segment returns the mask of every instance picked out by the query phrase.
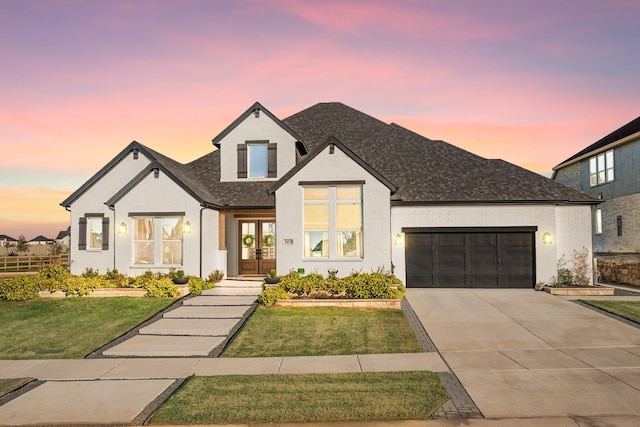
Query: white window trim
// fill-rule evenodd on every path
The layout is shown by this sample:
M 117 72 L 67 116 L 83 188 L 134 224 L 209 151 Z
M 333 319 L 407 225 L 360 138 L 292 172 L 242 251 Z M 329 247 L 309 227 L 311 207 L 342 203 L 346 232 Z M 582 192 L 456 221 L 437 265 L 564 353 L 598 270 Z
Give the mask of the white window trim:
M 602 234 L 602 225 L 603 227 L 602 220 L 602 209 L 600 208 L 596 208 L 594 218 L 595 216 L 595 234 L 598 235 Z
M 352 199 L 348 199 L 337 201 L 336 191 L 336 187 L 342 184 L 328 185 L 319 184 L 317 185 L 300 185 L 302 205 L 301 209 L 302 239 L 302 260 L 306 262 L 364 262 L 365 254 L 365 237 L 364 214 L 364 185 L 360 184 L 361 190 L 361 196 L 360 200 Z M 329 241 L 329 249 L 328 256 L 312 257 L 305 256 L 305 245 L 304 208 L 305 203 L 314 204 L 325 204 L 327 200 L 315 200 L 305 201 L 304 196 L 304 187 L 329 188 Z M 362 252 L 361 256 L 350 257 L 337 255 L 337 236 L 338 232 L 337 223 L 337 204 L 344 203 L 344 204 L 359 202 L 361 206 L 362 224 Z M 343 185 L 354 185 L 346 183 Z
M 173 267 L 182 267 L 184 264 L 184 232 L 181 241 L 181 264 L 163 264 L 162 261 L 163 256 L 162 251 L 163 242 L 175 242 L 175 240 L 162 240 L 163 219 L 168 218 L 181 218 L 184 222 L 184 217 L 172 215 L 162 216 L 157 216 L 151 215 L 147 216 L 141 215 L 137 215 L 130 218 L 131 223 L 129 228 L 132 230 L 131 247 L 131 264 L 132 268 L 157 269 L 169 269 Z M 135 263 L 136 254 L 135 243 L 138 242 L 152 242 L 154 245 L 154 262 L 151 264 L 139 264 Z M 135 240 L 135 219 L 153 219 L 154 235 L 154 240 Z
M 96 216 L 98 215 L 90 216 L 86 216 L 87 223 L 86 226 L 86 251 L 93 252 L 102 252 L 102 241 L 103 237 L 102 235 L 103 227 L 102 222 L 103 224 L 103 216 Z M 100 243 L 99 247 L 91 247 L 91 224 L 92 220 L 98 222 L 98 228 L 100 232 Z
M 615 159 L 614 148 L 597 154 L 589 158 L 589 183 L 590 187 L 594 187 L 615 181 Z M 604 179 L 600 180 L 600 175 L 601 171 L 604 175 Z M 600 167 L 601 163 L 603 167 L 602 171 Z

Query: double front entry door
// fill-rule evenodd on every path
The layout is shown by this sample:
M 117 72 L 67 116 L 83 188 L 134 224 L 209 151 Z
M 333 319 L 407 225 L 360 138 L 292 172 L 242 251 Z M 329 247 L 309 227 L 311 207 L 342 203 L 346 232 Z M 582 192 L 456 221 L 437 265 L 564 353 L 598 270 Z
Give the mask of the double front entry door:
M 240 252 L 239 275 L 264 274 L 268 274 L 271 269 L 275 269 L 276 265 L 275 224 L 275 220 L 243 220 L 239 222 Z

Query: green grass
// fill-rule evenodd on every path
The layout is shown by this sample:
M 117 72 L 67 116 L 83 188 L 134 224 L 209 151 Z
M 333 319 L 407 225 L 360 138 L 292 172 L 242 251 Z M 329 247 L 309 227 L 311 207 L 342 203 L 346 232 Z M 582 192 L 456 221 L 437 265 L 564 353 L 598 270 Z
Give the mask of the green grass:
M 640 323 L 640 301 L 620 301 L 598 300 L 581 300 L 581 302 L 614 314 L 637 323 Z
M 40 298 L 22 302 L 14 302 L 0 301 L 0 359 L 81 358 L 132 328 L 173 302 L 173 299 L 167 299 L 123 297 L 111 298 L 73 298 L 51 299 Z
M 30 382 L 33 379 L 27 378 L 17 378 L 13 379 L 0 379 L 0 397 L 1 397 L 10 392 Z
M 435 372 L 424 371 L 410 372 L 332 374 L 193 377 L 152 416 L 151 424 L 228 424 L 306 422 L 391 420 L 410 419 L 426 419 L 450 398 Z
M 401 310 L 344 308 L 336 307 L 293 308 L 275 306 L 267 308 L 260 307 L 248 320 L 241 331 L 223 353 L 222 357 L 255 357 L 366 354 L 421 352 L 421 348 L 404 315 Z

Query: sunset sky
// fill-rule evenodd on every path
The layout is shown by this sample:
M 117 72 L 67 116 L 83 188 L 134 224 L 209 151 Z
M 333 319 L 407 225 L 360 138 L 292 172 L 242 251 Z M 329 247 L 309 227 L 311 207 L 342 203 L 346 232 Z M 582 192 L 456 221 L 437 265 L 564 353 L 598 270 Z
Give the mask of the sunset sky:
M 432 139 L 441 139 L 488 158 L 501 158 L 547 176 L 554 165 L 640 115 L 640 0 L 481 0 L 305 1 L 283 0 L 259 1 L 134 1 L 0 0 L 0 234 L 54 237 L 69 224 L 69 215 L 59 204 L 134 139 L 183 163 L 214 150 L 210 140 L 257 100 L 281 119 L 319 102 L 339 101 L 387 122 L 395 122 Z

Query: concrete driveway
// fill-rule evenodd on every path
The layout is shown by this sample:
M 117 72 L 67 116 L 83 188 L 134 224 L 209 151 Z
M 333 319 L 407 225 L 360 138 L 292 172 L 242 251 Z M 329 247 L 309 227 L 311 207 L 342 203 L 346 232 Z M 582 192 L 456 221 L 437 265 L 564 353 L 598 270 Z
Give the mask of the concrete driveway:
M 482 413 L 487 418 L 564 417 L 606 417 L 611 421 L 618 418 L 622 425 L 632 425 L 640 415 L 640 330 L 563 298 L 532 290 L 407 289 L 407 298 L 416 314 L 448 365 L 455 373 Z

